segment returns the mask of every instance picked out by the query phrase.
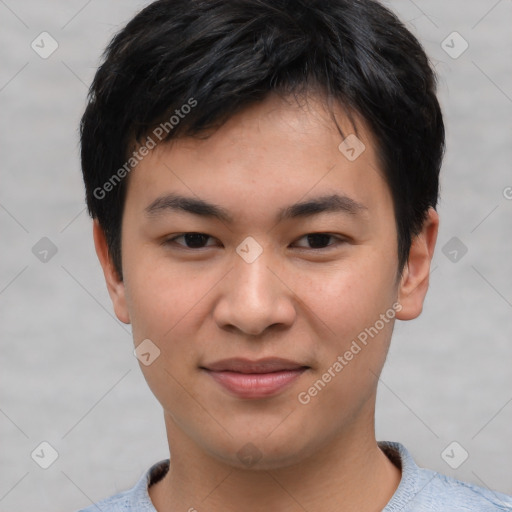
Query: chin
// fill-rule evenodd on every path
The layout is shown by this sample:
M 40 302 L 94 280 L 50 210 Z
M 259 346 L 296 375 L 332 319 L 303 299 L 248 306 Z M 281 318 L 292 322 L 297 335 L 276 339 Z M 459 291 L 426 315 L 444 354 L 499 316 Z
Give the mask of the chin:
M 289 467 L 301 462 L 315 451 L 314 447 L 299 446 L 296 441 L 296 436 L 288 435 L 288 442 L 283 442 L 279 439 L 272 439 L 263 437 L 258 440 L 252 440 L 248 437 L 242 440 L 231 440 L 229 449 L 221 451 L 218 447 L 209 453 L 220 461 L 232 467 L 243 470 L 252 470 L 256 471 L 273 470 Z M 290 439 L 295 439 L 295 442 L 291 443 Z

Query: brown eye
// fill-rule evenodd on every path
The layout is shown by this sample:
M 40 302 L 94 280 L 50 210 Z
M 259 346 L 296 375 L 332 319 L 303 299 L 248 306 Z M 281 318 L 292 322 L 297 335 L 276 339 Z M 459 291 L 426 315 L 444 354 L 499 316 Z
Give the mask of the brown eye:
M 165 241 L 164 244 L 171 244 L 175 243 L 180 246 L 189 249 L 199 249 L 204 247 L 208 239 L 213 237 L 206 234 L 200 233 L 196 233 L 193 232 L 189 233 L 185 233 L 172 238 Z M 175 242 L 179 239 L 183 239 L 185 243 L 184 244 Z
M 311 233 L 304 236 L 299 240 L 306 239 L 308 244 L 310 244 L 310 247 L 304 247 L 307 248 L 319 250 L 335 246 L 337 243 L 329 244 L 329 239 L 336 239 L 338 243 L 342 243 L 343 240 L 330 234 L 326 233 Z

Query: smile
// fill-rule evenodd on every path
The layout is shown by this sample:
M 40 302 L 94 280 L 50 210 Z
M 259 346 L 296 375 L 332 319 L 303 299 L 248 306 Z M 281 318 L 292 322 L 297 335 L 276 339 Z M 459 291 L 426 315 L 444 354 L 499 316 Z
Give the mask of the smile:
M 270 397 L 284 390 L 300 377 L 310 367 L 303 364 L 290 360 L 279 358 L 267 358 L 254 361 L 242 358 L 232 358 L 219 361 L 200 367 L 205 371 L 221 386 L 230 393 L 240 398 L 251 399 Z

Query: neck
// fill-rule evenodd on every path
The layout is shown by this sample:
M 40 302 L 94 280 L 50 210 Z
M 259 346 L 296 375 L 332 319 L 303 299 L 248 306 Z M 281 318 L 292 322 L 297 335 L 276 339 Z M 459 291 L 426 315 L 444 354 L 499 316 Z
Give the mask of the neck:
M 158 512 L 169 512 L 203 510 L 214 512 L 249 509 L 253 512 L 267 512 L 272 509 L 287 512 L 302 512 L 306 510 L 318 512 L 337 510 L 345 512 L 372 512 L 383 510 L 400 483 L 401 473 L 379 448 L 376 441 L 373 426 L 365 430 L 354 428 L 326 444 L 312 456 L 301 459 L 288 466 L 264 470 L 239 469 L 216 459 L 203 451 L 173 423 L 172 419 L 166 417 L 168 437 L 172 440 L 172 457 L 169 471 L 162 480 L 150 488 L 150 496 Z

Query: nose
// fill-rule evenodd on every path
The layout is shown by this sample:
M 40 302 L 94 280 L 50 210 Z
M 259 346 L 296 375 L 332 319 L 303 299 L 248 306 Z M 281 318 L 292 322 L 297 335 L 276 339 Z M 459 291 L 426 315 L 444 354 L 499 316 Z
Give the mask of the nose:
M 264 251 L 254 262 L 248 263 L 239 257 L 235 258 L 234 267 L 221 283 L 220 290 L 221 297 L 216 303 L 214 314 L 215 321 L 220 328 L 231 330 L 235 329 L 247 335 L 256 336 L 260 335 L 268 328 L 272 326 L 278 326 L 282 328 L 291 326 L 295 320 L 296 312 L 293 301 L 293 294 L 290 284 L 273 260 L 267 257 Z

